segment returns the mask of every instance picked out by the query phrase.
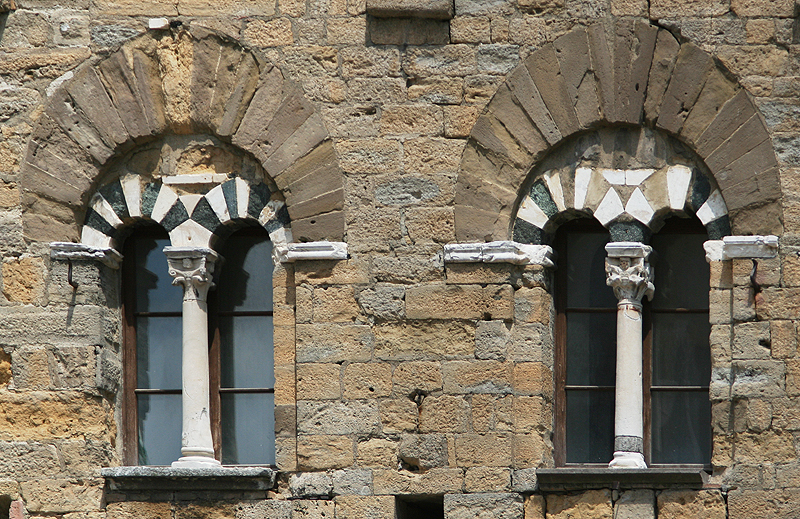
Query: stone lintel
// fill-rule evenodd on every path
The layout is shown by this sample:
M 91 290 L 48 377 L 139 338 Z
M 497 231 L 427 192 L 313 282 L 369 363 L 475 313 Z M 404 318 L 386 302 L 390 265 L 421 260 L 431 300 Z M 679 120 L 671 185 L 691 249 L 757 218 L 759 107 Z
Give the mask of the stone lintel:
M 52 259 L 68 261 L 78 260 L 83 261 L 98 261 L 111 268 L 115 269 L 119 268 L 122 256 L 119 252 L 112 248 L 102 248 L 85 245 L 80 243 L 64 242 L 54 242 L 50 244 L 50 254 Z
M 366 5 L 366 10 L 369 15 L 381 18 L 423 18 L 449 20 L 453 18 L 455 10 L 453 0 L 367 0 Z
M 274 250 L 275 259 L 279 262 L 284 263 L 305 260 L 344 260 L 348 259 L 348 248 L 346 243 L 342 242 L 316 241 L 318 242 L 290 243 L 284 246 L 276 246 Z
M 228 175 L 221 173 L 214 174 L 210 173 L 201 173 L 197 174 L 193 174 L 171 175 L 162 177 L 161 179 L 164 184 L 171 185 L 183 185 L 206 184 L 218 184 L 222 183 L 228 179 Z
M 642 258 L 647 259 L 652 251 L 650 246 L 637 242 L 610 242 L 605 247 L 608 257 L 617 258 L 625 257 L 632 258 Z
M 606 468 L 565 467 L 552 469 L 536 469 L 539 491 L 565 491 L 608 488 L 620 490 L 629 489 L 669 489 L 673 488 L 690 489 L 701 489 L 706 485 L 709 475 L 702 468 L 662 468 L 628 469 L 623 470 Z
M 101 475 L 106 479 L 109 489 L 116 491 L 158 491 L 156 492 L 187 490 L 195 491 L 204 490 L 269 490 L 275 485 L 276 471 L 268 467 L 222 467 L 195 469 L 146 466 L 126 466 L 101 469 Z
M 753 235 L 755 236 L 726 236 L 721 240 L 709 240 L 704 243 L 707 261 L 721 261 L 735 259 L 768 258 L 773 258 L 777 256 L 778 252 L 778 237 L 773 235 L 761 236 Z
M 539 265 L 547 267 L 554 267 L 552 256 L 553 252 L 551 247 L 546 245 L 536 245 L 524 244 L 512 241 L 497 241 L 485 243 L 450 244 L 444 245 L 444 261 L 452 263 L 468 263 L 472 262 L 495 263 L 510 263 L 520 265 Z

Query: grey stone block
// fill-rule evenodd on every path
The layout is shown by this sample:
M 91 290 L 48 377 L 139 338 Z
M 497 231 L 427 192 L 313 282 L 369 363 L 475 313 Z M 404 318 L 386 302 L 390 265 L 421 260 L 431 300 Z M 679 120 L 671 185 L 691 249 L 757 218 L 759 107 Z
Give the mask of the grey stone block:
M 326 473 L 302 473 L 294 474 L 290 477 L 289 486 L 292 496 L 296 498 L 315 497 L 330 496 L 333 490 L 333 482 L 331 476 Z
M 526 493 L 534 492 L 537 487 L 537 477 L 535 468 L 524 469 L 514 470 L 512 473 L 512 485 L 511 489 L 515 492 Z
M 444 496 L 444 519 L 523 519 L 523 500 L 519 494 L 511 493 L 482 493 L 461 495 L 455 494 L 448 494 Z
M 366 7 L 367 13 L 376 17 L 388 17 L 399 18 L 409 17 L 442 19 L 449 19 L 453 17 L 454 13 L 454 7 L 453 0 L 366 0 Z
M 447 439 L 445 435 L 441 434 L 428 434 L 422 435 L 405 436 L 401 441 L 399 448 L 399 456 L 405 463 L 420 470 L 426 470 L 438 467 L 446 467 L 448 464 L 448 454 Z
M 364 469 L 354 469 L 350 470 L 338 470 L 333 473 L 333 495 L 361 495 L 363 496 L 372 495 L 372 471 Z

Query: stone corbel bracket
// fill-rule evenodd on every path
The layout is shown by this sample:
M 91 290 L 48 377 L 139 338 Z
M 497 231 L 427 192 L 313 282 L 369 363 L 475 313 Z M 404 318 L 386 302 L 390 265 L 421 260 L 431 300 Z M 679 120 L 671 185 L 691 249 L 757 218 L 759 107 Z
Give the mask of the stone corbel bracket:
M 275 246 L 273 250 L 274 259 L 275 263 L 289 263 L 301 260 L 344 260 L 348 259 L 348 251 L 347 244 L 343 242 L 336 242 L 320 241 L 318 242 L 292 243 L 282 246 Z
M 64 242 L 54 242 L 50 244 L 50 255 L 52 259 L 70 261 L 76 260 L 85 261 L 98 261 L 113 269 L 118 269 L 122 260 L 122 256 L 119 252 L 112 248 L 102 248 L 85 245 L 80 243 Z
M 754 235 L 752 236 L 727 236 L 720 240 L 710 240 L 704 243 L 707 261 L 719 261 L 735 259 L 768 258 L 773 258 L 777 256 L 778 252 L 778 237 L 773 235 L 761 236 Z
M 520 265 L 539 265 L 547 267 L 555 267 L 552 257 L 553 251 L 551 246 L 522 244 L 514 241 L 497 241 L 485 243 L 450 244 L 444 245 L 444 262 L 449 263 L 474 263 L 478 262 L 489 263 L 510 263 Z

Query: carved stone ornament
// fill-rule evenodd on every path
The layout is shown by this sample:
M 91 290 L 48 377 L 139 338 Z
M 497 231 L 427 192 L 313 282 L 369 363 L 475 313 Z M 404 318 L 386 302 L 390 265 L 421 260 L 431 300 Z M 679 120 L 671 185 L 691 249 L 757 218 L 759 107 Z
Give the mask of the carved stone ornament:
M 210 249 L 205 248 L 173 247 L 164 247 L 164 252 L 167 257 L 169 265 L 169 274 L 174 278 L 173 285 L 182 285 L 184 289 L 184 301 L 193 300 L 205 301 L 209 290 L 214 286 L 212 279 L 215 264 L 219 257 L 217 253 Z
M 652 282 L 652 272 L 647 259 L 652 251 L 651 247 L 640 243 L 630 242 L 613 242 L 606 245 L 607 256 L 606 265 L 607 285 L 612 287 L 620 305 L 625 304 L 630 304 L 640 308 L 643 296 L 652 299 L 655 288 Z

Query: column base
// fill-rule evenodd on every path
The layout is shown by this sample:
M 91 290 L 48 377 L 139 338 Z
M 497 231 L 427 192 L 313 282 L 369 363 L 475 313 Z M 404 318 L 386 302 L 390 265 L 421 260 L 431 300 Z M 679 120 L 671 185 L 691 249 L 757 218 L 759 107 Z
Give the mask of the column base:
M 615 451 L 614 454 L 614 458 L 609 464 L 609 468 L 616 469 L 640 469 L 647 468 L 643 455 L 637 452 Z
M 221 466 L 221 463 L 216 459 L 203 456 L 184 456 L 173 462 L 170 467 L 175 468 L 202 469 L 213 468 L 217 468 Z

